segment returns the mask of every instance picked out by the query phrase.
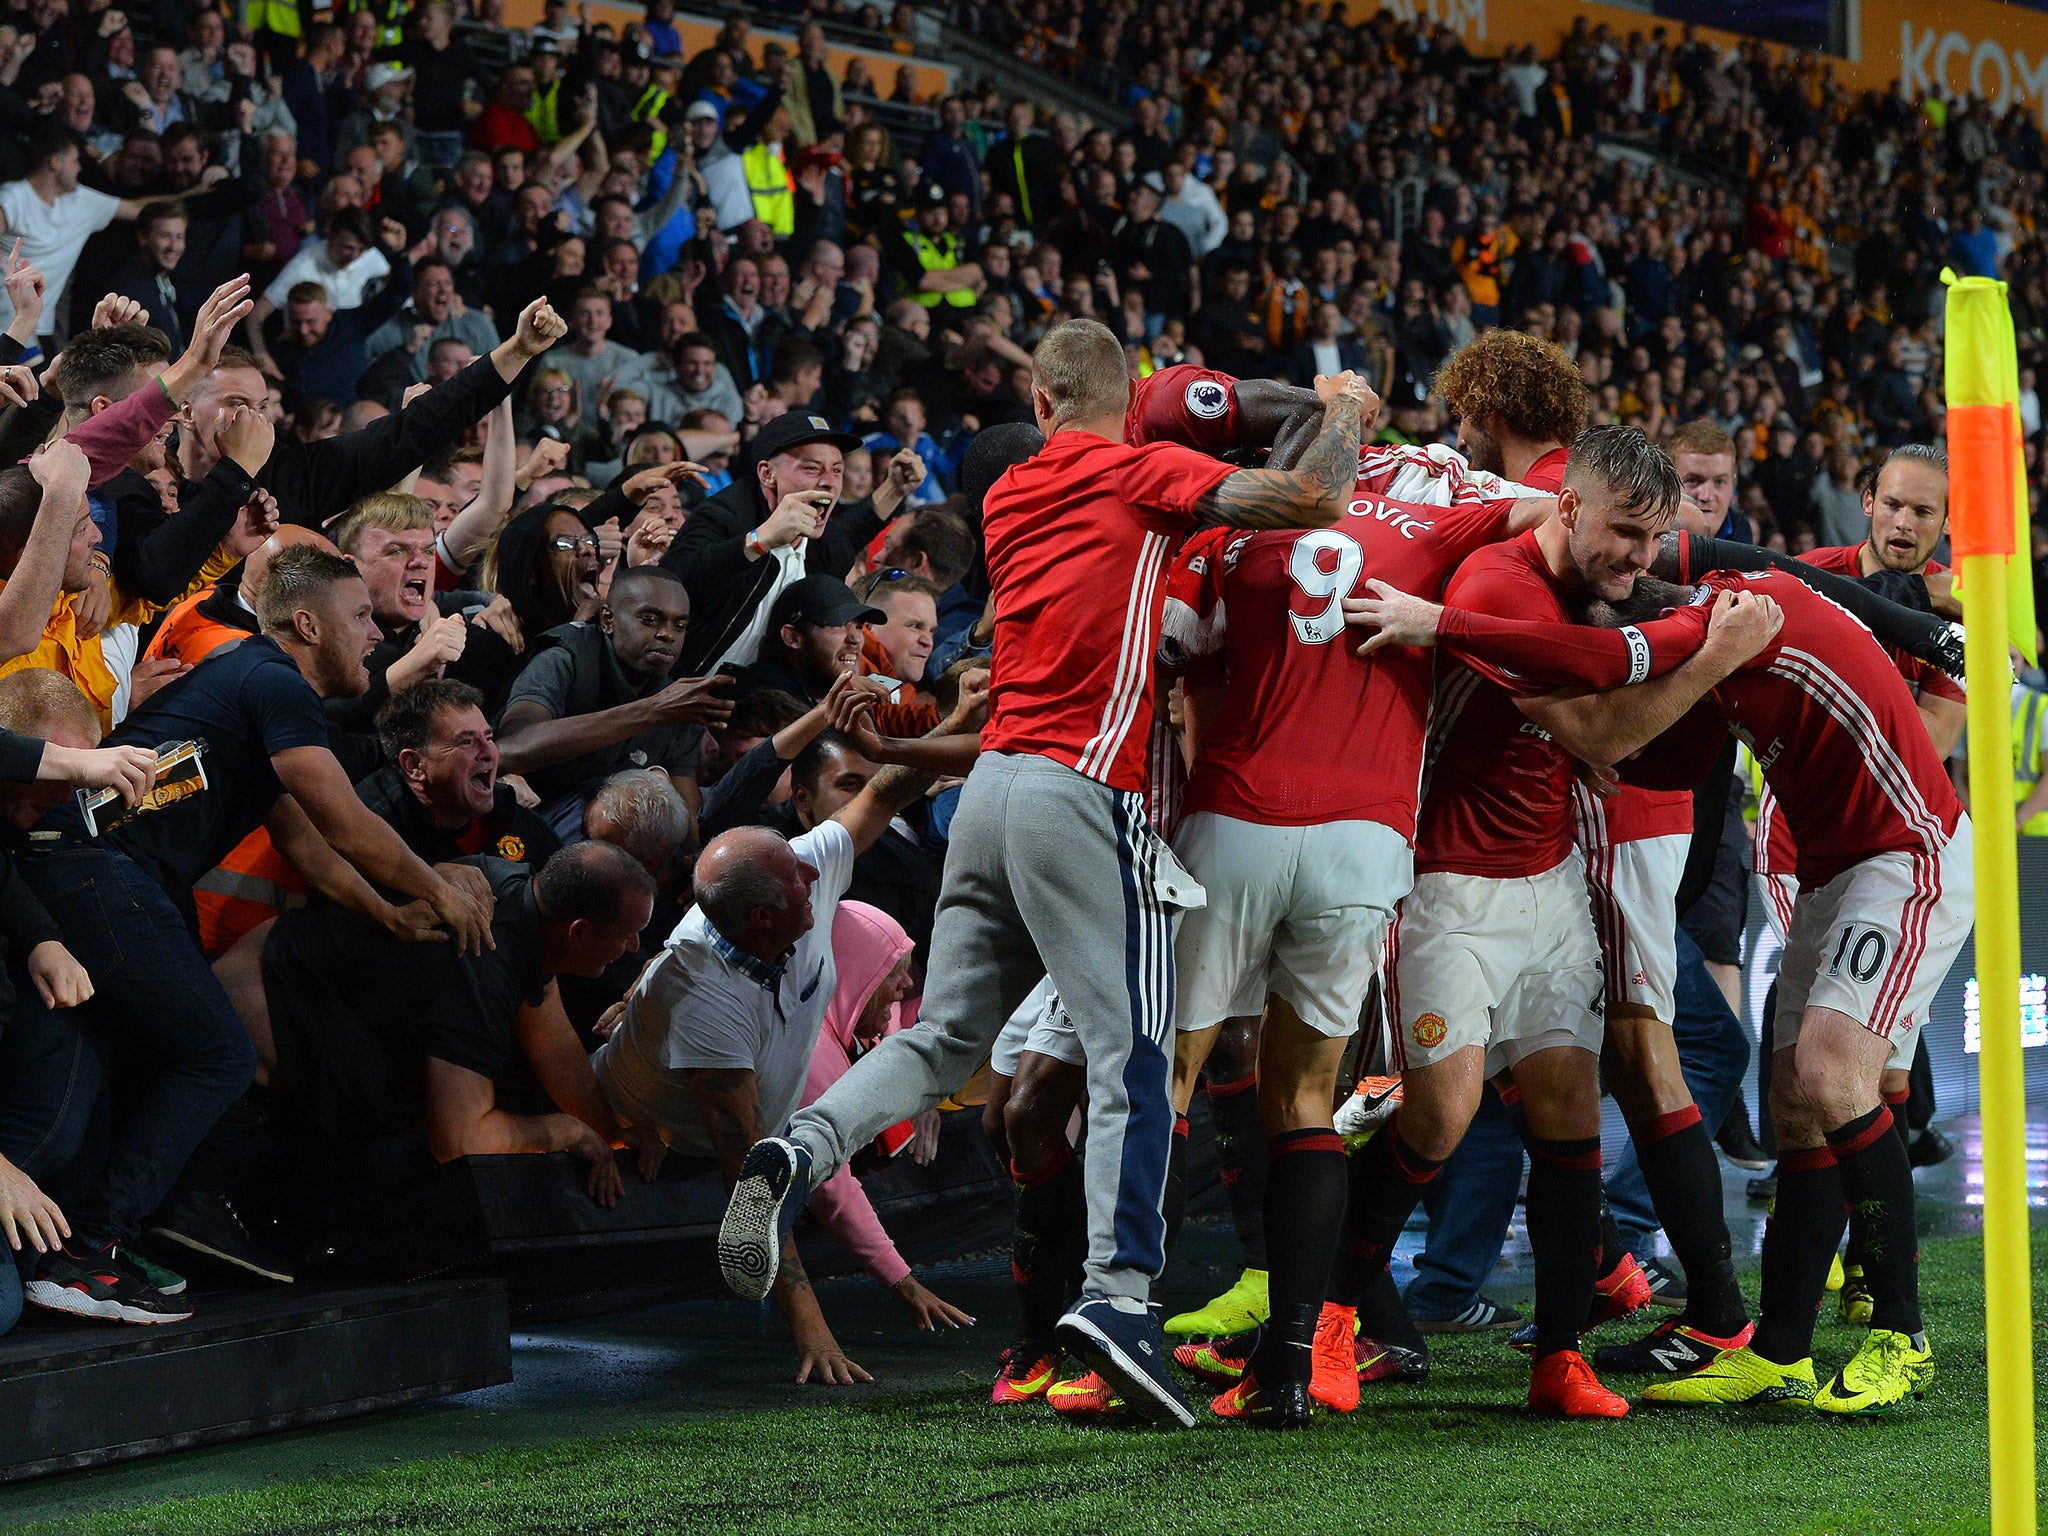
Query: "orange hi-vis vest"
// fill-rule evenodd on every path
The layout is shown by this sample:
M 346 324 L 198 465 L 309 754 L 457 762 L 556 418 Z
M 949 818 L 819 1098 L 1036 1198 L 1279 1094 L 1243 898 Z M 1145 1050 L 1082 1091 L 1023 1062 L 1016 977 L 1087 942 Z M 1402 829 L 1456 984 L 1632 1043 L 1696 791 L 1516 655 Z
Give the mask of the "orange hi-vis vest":
M 287 906 L 302 904 L 308 891 L 304 881 L 272 843 L 266 829 L 259 827 L 227 854 L 220 864 L 195 882 L 193 893 L 202 953 L 210 960 L 217 959 L 255 928 L 279 915 Z M 148 656 L 168 656 L 195 666 L 223 646 L 247 639 L 249 634 L 195 612 L 197 604 L 214 591 L 210 586 L 181 600 L 169 613 L 147 651 Z

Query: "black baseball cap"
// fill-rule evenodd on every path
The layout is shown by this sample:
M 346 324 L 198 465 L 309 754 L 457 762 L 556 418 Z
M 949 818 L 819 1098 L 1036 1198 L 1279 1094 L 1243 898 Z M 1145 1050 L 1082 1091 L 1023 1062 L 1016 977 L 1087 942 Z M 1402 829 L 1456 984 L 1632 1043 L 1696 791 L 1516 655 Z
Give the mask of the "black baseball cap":
M 774 601 L 769 616 L 769 633 L 778 633 L 784 624 L 801 623 L 829 626 L 851 623 L 886 623 L 888 614 L 862 603 L 844 580 L 828 575 L 811 575 L 800 579 L 783 590 Z
M 755 459 L 764 460 L 811 442 L 828 442 L 846 452 L 861 446 L 863 440 L 854 434 L 837 430 L 822 416 L 801 410 L 785 412 L 774 418 L 756 433 L 752 446 Z

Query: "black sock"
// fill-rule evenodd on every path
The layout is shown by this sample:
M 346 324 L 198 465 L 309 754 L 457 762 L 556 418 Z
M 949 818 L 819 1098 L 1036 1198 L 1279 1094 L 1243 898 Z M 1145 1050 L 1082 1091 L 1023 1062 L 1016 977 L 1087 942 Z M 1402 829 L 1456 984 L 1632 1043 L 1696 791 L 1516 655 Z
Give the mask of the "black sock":
M 1280 1133 L 1270 1140 L 1266 1182 L 1264 1220 L 1269 1262 L 1270 1317 L 1265 1334 L 1252 1359 L 1252 1371 L 1261 1385 L 1270 1387 L 1286 1379 L 1306 1383 L 1312 1374 L 1314 1333 L 1325 1298 L 1347 1201 L 1347 1170 L 1341 1138 L 1330 1128 L 1313 1128 Z
M 1826 1133 L 1837 1164 L 1846 1201 L 1861 1217 L 1864 1235 L 1863 1274 L 1873 1300 L 1872 1327 L 1917 1335 L 1924 1327 L 1919 1304 L 1917 1226 L 1911 1168 L 1902 1139 L 1893 1132 L 1894 1117 L 1891 1108 L 1884 1105 Z
M 1162 1200 L 1162 1213 L 1165 1229 L 1163 1247 L 1165 1263 L 1151 1285 L 1151 1300 L 1156 1303 L 1163 1301 L 1166 1269 L 1170 1262 L 1184 1215 L 1186 1200 L 1186 1175 L 1189 1123 L 1186 1116 L 1176 1115 L 1170 1148 L 1166 1182 Z
M 1399 1113 L 1350 1160 L 1343 1240 L 1340 1247 L 1330 1296 L 1341 1305 L 1356 1305 L 1377 1272 L 1385 1269 L 1401 1231 L 1442 1165 L 1415 1152 L 1399 1136 Z
M 1258 1104 L 1256 1074 L 1233 1083 L 1208 1085 L 1206 1091 L 1214 1133 L 1219 1174 L 1248 1267 L 1262 1269 L 1268 1266 L 1268 1246 L 1265 1229 L 1265 1192 L 1268 1176 L 1268 1143 Z
M 1766 1360 L 1788 1365 L 1811 1355 L 1814 1325 L 1825 1293 L 1826 1275 L 1846 1224 L 1841 1173 L 1830 1148 L 1791 1149 L 1780 1146 L 1778 1164 L 1779 1186 L 1762 1245 L 1760 1316 L 1751 1347 Z
M 1882 1100 L 1893 1116 L 1893 1128 L 1903 1146 L 1910 1150 L 1912 1143 L 1912 1133 L 1908 1113 L 1911 1091 L 1910 1087 L 1895 1094 L 1881 1094 Z
M 1399 1289 L 1394 1282 L 1389 1268 L 1382 1266 L 1373 1279 L 1366 1283 L 1359 1295 L 1356 1305 L 1360 1333 L 1381 1343 L 1400 1346 L 1427 1355 L 1427 1341 L 1409 1314 Z
M 1563 1140 L 1530 1137 L 1532 1161 L 1527 1193 L 1527 1223 L 1535 1267 L 1536 1358 L 1578 1348 L 1580 1332 L 1585 1325 L 1601 1258 L 1601 1149 L 1598 1137 Z
M 1861 1273 L 1865 1268 L 1865 1211 L 1851 1198 L 1848 1202 L 1848 1237 L 1843 1256 L 1845 1265 Z M 1884 1095 L 1884 1102 L 1893 1114 L 1893 1128 L 1900 1140 L 1911 1152 L 1904 1106 L 1911 1095 L 1909 1090 L 1895 1095 Z
M 1599 1207 L 1600 1237 L 1600 1253 L 1596 1267 L 1596 1278 L 1606 1277 L 1629 1251 L 1627 1244 L 1621 1235 L 1605 1196 L 1603 1187 Z
M 1696 1105 L 1652 1119 L 1634 1135 L 1637 1156 L 1651 1199 L 1687 1281 L 1687 1304 L 1679 1320 L 1716 1337 L 1732 1337 L 1747 1321 L 1747 1312 L 1733 1268 L 1730 1238 L 1723 1213 L 1720 1173 L 1712 1141 Z
M 1080 1269 L 1085 1259 L 1086 1229 L 1085 1193 L 1080 1168 L 1071 1147 L 1063 1145 L 1051 1163 L 1027 1173 L 1011 1165 L 1018 1192 L 1013 1248 L 1013 1275 L 1019 1290 L 1019 1305 L 1024 1331 L 1034 1343 L 1051 1347 L 1059 1318 L 1066 1310 L 1071 1289 L 1078 1289 Z

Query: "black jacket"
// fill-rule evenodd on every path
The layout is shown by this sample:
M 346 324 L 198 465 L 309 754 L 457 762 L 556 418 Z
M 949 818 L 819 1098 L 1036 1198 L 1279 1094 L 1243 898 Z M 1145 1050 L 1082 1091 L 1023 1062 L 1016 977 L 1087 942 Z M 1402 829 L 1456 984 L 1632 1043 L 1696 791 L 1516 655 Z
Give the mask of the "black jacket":
M 677 666 L 677 676 L 700 675 L 738 639 L 774 583 L 779 563 L 771 556 L 747 560 L 745 538 L 772 513 L 753 477 L 737 480 L 707 499 L 693 511 L 660 563 L 683 580 L 691 599 L 691 624 Z M 820 537 L 809 542 L 805 554 L 805 573 L 843 578 L 885 524 L 868 498 L 835 509 Z
M 174 283 L 172 302 L 166 303 L 158 286 L 154 269 L 138 256 L 119 268 L 110 280 L 109 291 L 133 300 L 145 308 L 146 323 L 163 331 L 170 340 L 174 354 L 182 353 L 189 338 L 177 304 Z
M 385 490 L 446 448 L 515 388 L 503 380 L 490 359 L 483 357 L 405 408 L 356 432 L 308 444 L 284 434 L 255 480 L 276 497 L 282 522 L 316 528 L 370 493 Z
M 493 810 L 462 834 L 439 826 L 426 806 L 419 801 L 395 766 L 387 765 L 356 785 L 359 798 L 372 813 L 392 827 L 412 851 L 428 864 L 450 862 L 479 853 L 525 865 L 536 873 L 561 846 L 556 834 L 538 814 L 520 805 L 511 787 L 501 782 L 496 786 Z M 480 837 L 483 846 L 472 850 L 463 844 Z

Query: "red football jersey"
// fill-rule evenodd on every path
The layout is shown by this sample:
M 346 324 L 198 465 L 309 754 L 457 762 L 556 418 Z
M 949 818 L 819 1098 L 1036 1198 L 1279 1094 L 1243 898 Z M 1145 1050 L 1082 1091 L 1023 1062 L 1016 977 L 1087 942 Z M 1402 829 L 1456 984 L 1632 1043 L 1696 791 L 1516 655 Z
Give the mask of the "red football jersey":
M 987 561 L 996 611 L 990 719 L 982 734 L 983 749 L 1044 755 L 1120 791 L 1143 791 L 1153 715 L 1152 676 L 1170 551 L 1190 526 L 1197 502 L 1232 472 L 1232 467 L 1179 446 L 1162 443 L 1139 449 L 1073 430 L 1055 433 L 1037 455 L 1007 470 L 986 495 L 984 514 Z
M 1469 553 L 1505 537 L 1514 501 L 1484 498 L 1469 482 L 1457 481 L 1443 506 L 1389 499 L 1383 492 L 1402 466 L 1391 457 L 1369 464 L 1346 515 L 1329 530 L 1244 533 L 1192 541 L 1177 564 L 1174 590 L 1192 595 L 1175 603 L 1168 640 L 1194 657 L 1227 649 L 1229 682 L 1223 703 L 1202 739 L 1183 799 L 1183 813 L 1204 810 L 1266 825 L 1310 825 L 1357 819 L 1378 821 L 1412 840 L 1430 705 L 1432 660 L 1426 651 L 1392 646 L 1362 658 L 1355 653 L 1360 636 L 1344 624 L 1341 603 L 1373 578 L 1434 600 Z
M 1430 743 L 1428 780 L 1416 842 L 1416 873 L 1453 872 L 1499 879 L 1539 875 L 1567 859 L 1573 847 L 1574 823 L 1568 809 L 1574 776 L 1570 757 L 1517 708 L 1513 695 L 1548 691 L 1474 658 L 1446 664 L 1440 671 Z M 1444 602 L 1483 613 L 1563 624 L 1571 622 L 1532 530 L 1468 559 L 1448 584 Z
M 1568 449 L 1560 447 L 1551 450 L 1534 461 L 1517 483 L 1554 495 L 1561 491 L 1565 469 L 1568 463 Z
M 1647 838 L 1692 833 L 1694 800 L 1690 792 L 1648 790 L 1624 784 L 1616 795 L 1599 802 L 1587 791 L 1581 791 L 1579 814 L 1581 847 L 1611 846 Z M 1569 451 L 1558 447 L 1535 460 L 1519 483 L 1555 494 L 1561 490 Z
M 1601 807 L 1605 844 L 1613 846 L 1633 841 L 1672 835 L 1691 835 L 1694 828 L 1694 797 L 1691 791 L 1652 790 L 1624 784 L 1616 795 L 1604 801 Z
M 1753 863 L 1758 874 L 1797 874 L 1798 851 L 1789 821 L 1778 808 L 1768 783 L 1761 793 Z M 1963 704 L 1968 703 L 1965 684 L 1940 668 L 1900 650 L 1885 648 L 1902 676 L 1917 695 L 1925 694 Z M 1863 577 L 1860 556 L 1863 544 L 1818 548 L 1798 557 L 1819 570 L 1856 579 Z M 1926 574 L 1944 574 L 1948 569 L 1942 562 L 1929 560 Z
M 1903 651 L 1887 648 L 1902 675 L 1915 691 L 1961 703 L 1968 702 L 1965 685 L 1941 669 Z M 1822 571 L 1857 579 L 1863 576 L 1860 563 L 1861 544 L 1816 549 L 1796 558 Z M 1949 568 L 1939 561 L 1929 560 L 1925 574 L 1945 574 Z
M 1189 364 L 1177 364 L 1134 382 L 1126 417 L 1125 441 L 1135 447 L 1157 442 L 1175 443 L 1217 456 L 1237 445 L 1238 407 L 1234 376 Z
M 1801 888 L 1815 889 L 1871 855 L 1891 851 L 1939 851 L 1954 831 L 1962 809 L 1920 719 L 1915 700 L 1884 647 L 1853 617 L 1788 574 L 1769 572 L 1713 575 L 1705 584 L 1710 591 L 1748 589 L 1772 596 L 1784 611 L 1784 626 L 1769 646 L 1713 690 L 1714 701 L 1756 758 L 1797 847 Z M 1705 606 L 1684 610 L 1705 634 Z

